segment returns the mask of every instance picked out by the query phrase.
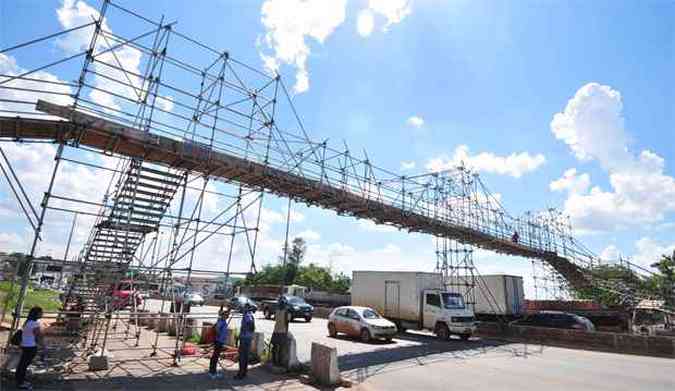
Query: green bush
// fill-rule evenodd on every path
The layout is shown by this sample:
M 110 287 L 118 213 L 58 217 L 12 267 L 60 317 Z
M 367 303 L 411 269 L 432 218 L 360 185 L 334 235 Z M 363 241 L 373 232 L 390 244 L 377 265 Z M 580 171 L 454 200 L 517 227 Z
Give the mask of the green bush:
M 24 302 L 24 312 L 27 312 L 32 306 L 40 306 L 44 312 L 54 312 L 59 310 L 61 305 L 58 292 L 53 290 L 47 289 L 34 288 L 29 285 Z M 4 281 L 0 283 L 0 306 L 4 306 L 5 302 L 9 295 L 9 300 L 6 309 L 6 313 L 10 315 L 16 305 L 20 289 L 20 284 L 15 283 L 12 290 L 11 281 Z M 2 311 L 2 307 L 0 307 L 0 311 Z

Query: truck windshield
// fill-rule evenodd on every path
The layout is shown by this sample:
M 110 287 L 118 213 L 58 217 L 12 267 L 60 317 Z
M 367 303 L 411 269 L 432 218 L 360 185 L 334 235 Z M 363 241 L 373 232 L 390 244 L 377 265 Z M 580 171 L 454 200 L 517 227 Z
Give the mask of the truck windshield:
M 459 294 L 455 293 L 442 293 L 443 305 L 445 309 L 464 309 L 465 305 L 463 297 Z

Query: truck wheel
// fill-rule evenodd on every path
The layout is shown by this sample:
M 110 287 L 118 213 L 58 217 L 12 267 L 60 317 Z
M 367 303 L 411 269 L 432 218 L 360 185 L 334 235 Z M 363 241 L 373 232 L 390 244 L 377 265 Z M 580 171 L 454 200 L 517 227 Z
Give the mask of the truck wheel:
M 337 337 L 337 332 L 335 327 L 334 324 L 330 323 L 328 326 L 328 330 L 329 336 L 333 338 Z
M 442 323 L 438 323 L 435 328 L 435 333 L 440 340 L 445 341 L 449 340 L 450 338 L 450 333 L 448 328 L 447 325 L 446 325 Z
M 364 328 L 361 332 L 360 335 L 361 341 L 365 343 L 371 342 L 370 341 L 371 337 L 370 333 L 368 329 Z
M 463 341 L 468 341 L 471 336 L 471 334 L 461 334 L 460 337 Z

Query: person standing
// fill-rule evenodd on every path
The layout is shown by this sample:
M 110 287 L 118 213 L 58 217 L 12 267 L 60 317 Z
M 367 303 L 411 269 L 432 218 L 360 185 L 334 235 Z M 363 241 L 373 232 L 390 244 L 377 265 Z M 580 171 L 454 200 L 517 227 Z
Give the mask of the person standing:
M 236 379 L 244 379 L 247 375 L 247 369 L 252 340 L 255 329 L 255 324 L 251 306 L 247 303 L 244 307 L 244 312 L 240 330 L 239 343 L 239 371 L 235 378 Z
M 284 296 L 281 296 L 278 303 L 278 307 L 275 316 L 275 324 L 271 341 L 272 347 L 272 361 L 275 366 L 283 366 L 283 360 L 282 358 L 286 348 L 288 337 L 288 330 L 290 319 L 287 307 L 287 302 Z
M 215 328 L 216 338 L 214 342 L 214 349 L 210 360 L 209 375 L 211 379 L 221 378 L 223 375 L 217 372 L 217 365 L 220 358 L 220 355 L 227 341 L 228 331 L 228 325 L 229 311 L 221 309 L 219 314 L 219 318 L 214 327 Z
M 41 326 L 39 320 L 42 316 L 43 312 L 41 307 L 35 306 L 30 310 L 26 321 L 22 329 L 22 335 L 20 347 L 22 352 L 20 360 L 16 370 L 16 384 L 19 389 L 32 389 L 32 385 L 25 380 L 27 368 L 31 363 L 37 353 L 38 344 L 43 351 L 46 351 L 45 345 L 41 330 Z

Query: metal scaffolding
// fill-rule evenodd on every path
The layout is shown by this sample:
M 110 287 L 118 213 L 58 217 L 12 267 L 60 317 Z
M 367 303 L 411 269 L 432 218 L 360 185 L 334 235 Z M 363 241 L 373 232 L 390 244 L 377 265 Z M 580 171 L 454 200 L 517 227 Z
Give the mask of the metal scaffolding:
M 37 214 L 30 202 L 21 204 L 35 234 L 28 261 L 33 261 L 47 210 L 93 219 L 89 238 L 79 252 L 76 263 L 81 270 L 64 299 L 64 316 L 74 307 L 89 327 L 83 334 L 87 352 L 104 350 L 112 331 L 125 316 L 136 320 L 125 326 L 124 336 L 139 341 L 142 309 L 134 301 L 130 312 L 123 315 L 110 297 L 110 287 L 126 279 L 136 284 L 134 271 L 143 271 L 143 279 L 157 281 L 168 291 L 178 270 L 190 281 L 197 249 L 212 237 L 228 241 L 228 257 L 222 261 L 224 275 L 229 279 L 235 241 L 241 242 L 254 273 L 262 203 L 266 193 L 414 232 L 426 233 L 439 238 L 439 269 L 448 276 L 461 270 L 464 277 L 473 276 L 472 251 L 466 245 L 536 260 L 560 277 L 571 290 L 595 286 L 617 291 L 610 282 L 598 280 L 590 273 L 598 258 L 573 237 L 567 221 L 554 211 L 517 217 L 510 215 L 477 174 L 464 166 L 442 172 L 405 176 L 377 167 L 366 155 L 360 159 L 347 146 L 333 147 L 325 140 L 311 140 L 295 108 L 281 76 L 264 73 L 234 58 L 228 51 L 215 49 L 176 30 L 175 23 L 151 19 L 106 0 L 92 22 L 1 50 L 0 54 L 17 52 L 77 32 L 92 32 L 87 49 L 18 74 L 0 74 L 0 92 L 21 92 L 24 99 L 0 95 L 0 113 L 0 140 L 7 142 L 44 142 L 58 145 L 51 179 Z M 101 201 L 55 192 L 53 186 L 61 162 L 101 171 L 111 178 Z M 203 216 L 205 198 L 212 194 L 209 183 L 225 183 L 229 192 L 217 194 L 222 203 L 214 216 Z M 182 309 L 175 314 L 178 333 L 173 356 L 179 358 L 188 317 Z M 75 65 L 79 75 L 74 83 L 36 77 L 40 71 L 55 70 L 72 75 Z M 21 280 L 21 291 L 14 312 L 13 329 L 18 326 L 31 267 Z M 116 163 L 103 166 L 89 161 L 84 153 L 64 156 L 64 150 L 94 152 Z M 113 33 L 107 26 L 112 21 L 122 21 L 127 27 L 124 34 Z M 138 58 L 134 68 L 124 64 L 122 55 Z M 7 179 L 12 179 L 10 171 L 2 168 Z M 17 199 L 24 200 L 17 186 Z

